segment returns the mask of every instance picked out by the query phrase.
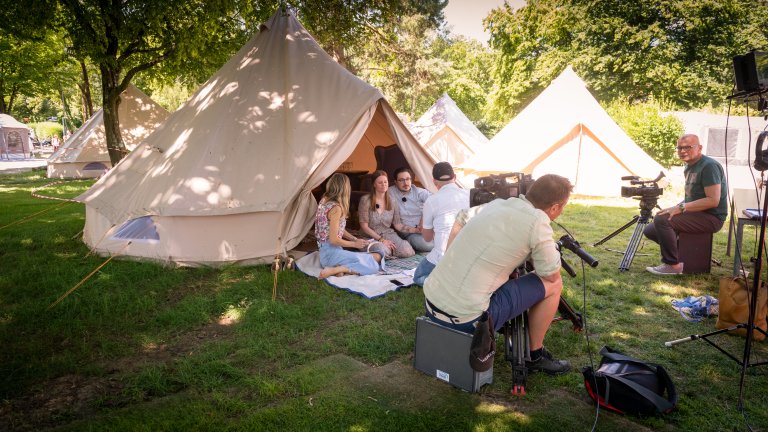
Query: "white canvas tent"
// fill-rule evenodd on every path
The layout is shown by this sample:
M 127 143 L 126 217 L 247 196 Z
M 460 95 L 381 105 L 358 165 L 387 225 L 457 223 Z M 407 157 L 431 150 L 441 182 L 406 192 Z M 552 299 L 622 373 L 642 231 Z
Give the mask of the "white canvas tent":
M 448 162 L 455 166 L 459 166 L 472 157 L 477 151 L 485 146 L 489 141 L 466 116 L 459 108 L 450 96 L 446 93 L 439 98 L 416 122 L 408 125 L 411 131 L 420 143 L 430 154 L 434 160 Z
M 101 108 L 67 140 L 61 147 L 48 158 L 47 174 L 49 178 L 92 178 L 100 176 L 112 166 L 107 149 L 105 131 L 103 120 L 103 111 Z M 131 83 L 121 95 L 121 101 L 118 108 L 118 113 L 122 137 L 127 150 L 131 151 L 140 142 L 150 134 L 168 117 L 169 113 Z
M 503 129 L 499 132 L 479 154 L 463 165 L 467 172 L 474 171 L 476 175 L 507 172 L 524 172 L 536 178 L 546 173 L 555 173 L 569 178 L 574 185 L 574 194 L 590 196 L 619 196 L 622 184 L 621 177 L 635 175 L 645 178 L 656 178 L 663 168 L 648 155 L 614 122 L 588 90 L 585 84 L 569 65 L 549 86 Z
M 397 144 L 418 178 L 430 179 L 432 161 L 411 135 L 378 90 L 353 75 L 328 56 L 291 13 L 277 11 L 258 33 L 184 104 L 131 153 L 78 199 L 86 204 L 85 243 L 101 254 L 119 254 L 187 265 L 260 262 L 297 245 L 312 226 L 316 203 L 311 191 L 340 167 L 352 171 L 375 169 L 374 146 Z
M 31 157 L 31 149 L 29 137 L 30 129 L 25 125 L 7 114 L 0 114 L 0 157 L 4 157 L 10 159 L 10 154 L 20 154 L 25 157 L 28 153 Z

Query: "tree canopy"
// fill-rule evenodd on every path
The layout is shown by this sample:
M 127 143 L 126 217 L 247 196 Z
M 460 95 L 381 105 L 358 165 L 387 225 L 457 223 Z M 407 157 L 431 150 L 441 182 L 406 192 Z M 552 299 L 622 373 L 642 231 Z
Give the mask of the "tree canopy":
M 491 36 L 490 47 L 447 33 L 443 13 L 447 0 L 140 0 L 52 0 L 20 1 L 0 0 L 0 111 L 31 112 L 26 104 L 48 97 L 65 113 L 67 101 L 77 100 L 78 87 L 84 100 L 91 92 L 89 82 L 94 82 L 93 93 L 104 110 L 108 147 L 114 163 L 124 155 L 117 114 L 119 95 L 131 81 L 150 87 L 172 109 L 226 62 L 276 9 L 287 6 L 338 62 L 381 89 L 395 109 L 414 120 L 446 91 L 474 123 L 490 137 L 547 86 L 570 63 L 604 105 L 646 102 L 680 110 L 724 106 L 733 85 L 731 58 L 755 48 L 768 48 L 768 4 L 762 0 L 533 0 L 517 10 L 507 4 L 492 11 L 484 22 Z M 86 99 L 82 111 L 90 112 Z
M 491 34 L 491 46 L 500 53 L 496 66 L 496 79 L 500 84 L 494 96 L 493 107 L 496 113 L 510 115 L 521 108 L 569 63 L 586 80 L 598 98 L 604 101 L 620 99 L 629 102 L 645 101 L 652 97 L 685 110 L 705 105 L 721 105 L 732 88 L 732 57 L 766 45 L 768 7 L 765 2 L 756 0 L 635 0 L 630 2 L 619 0 L 532 0 L 520 10 L 512 10 L 508 5 L 493 11 L 485 21 Z

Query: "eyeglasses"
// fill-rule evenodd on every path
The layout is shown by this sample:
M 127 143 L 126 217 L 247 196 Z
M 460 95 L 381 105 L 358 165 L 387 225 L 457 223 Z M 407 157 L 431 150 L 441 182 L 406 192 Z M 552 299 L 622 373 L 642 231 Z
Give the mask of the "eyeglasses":
M 694 147 L 689 145 L 687 146 L 677 146 L 677 151 L 680 152 L 685 151 L 685 152 L 689 151 Z
M 401 183 L 406 183 L 411 181 L 413 179 L 409 178 L 403 178 L 399 179 L 396 179 L 396 182 Z

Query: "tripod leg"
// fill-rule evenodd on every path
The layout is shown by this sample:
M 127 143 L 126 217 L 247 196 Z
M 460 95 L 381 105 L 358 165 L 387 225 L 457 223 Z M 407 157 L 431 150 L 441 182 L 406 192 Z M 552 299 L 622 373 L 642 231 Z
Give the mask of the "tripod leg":
M 617 235 L 622 232 L 630 226 L 636 223 L 640 216 L 635 215 L 630 221 L 605 237 L 592 245 L 595 246 L 599 246 Z
M 528 370 L 525 364 L 526 359 L 530 357 L 530 350 L 528 338 L 527 321 L 527 311 L 509 321 L 505 325 L 505 354 L 512 367 L 512 373 L 513 385 L 511 393 L 518 396 L 525 396 L 526 391 L 525 389 L 527 378 Z
M 619 271 L 628 271 L 630 267 L 643 235 L 644 228 L 650 223 L 646 220 L 640 219 L 637 224 L 630 240 L 619 267 Z
M 583 320 L 582 315 L 574 310 L 567 302 L 562 296 L 558 306 L 558 311 L 560 316 L 553 321 L 556 321 L 566 319 L 570 320 L 572 324 L 572 328 L 574 332 L 580 332 L 583 328 Z

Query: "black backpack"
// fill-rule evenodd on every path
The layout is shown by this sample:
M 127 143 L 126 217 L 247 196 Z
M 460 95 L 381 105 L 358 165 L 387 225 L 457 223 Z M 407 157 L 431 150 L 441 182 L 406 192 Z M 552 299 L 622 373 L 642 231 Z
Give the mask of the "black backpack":
M 600 353 L 603 357 L 599 368 L 595 371 L 590 367 L 585 367 L 582 371 L 584 377 L 586 390 L 591 398 L 602 407 L 622 414 L 643 415 L 656 415 L 672 411 L 676 406 L 678 399 L 677 393 L 669 375 L 662 366 L 645 362 L 625 355 L 606 346 L 601 349 Z

